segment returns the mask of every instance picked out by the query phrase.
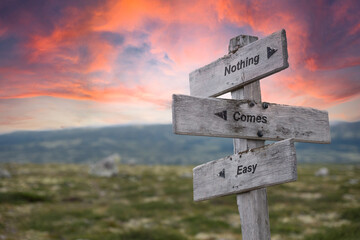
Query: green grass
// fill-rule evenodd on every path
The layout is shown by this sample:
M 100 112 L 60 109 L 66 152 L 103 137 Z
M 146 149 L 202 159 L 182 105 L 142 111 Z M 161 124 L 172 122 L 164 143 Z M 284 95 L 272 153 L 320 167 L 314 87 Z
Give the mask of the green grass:
M 27 203 L 44 202 L 50 201 L 51 197 L 40 195 L 37 194 L 32 192 L 0 192 L 0 204 L 8 203 L 9 204 L 23 204 Z
M 357 208 L 349 208 L 343 211 L 341 215 L 341 218 L 349 220 L 355 222 L 360 223 L 360 207 L 355 207 Z
M 101 178 L 90 176 L 85 165 L 56 164 L 11 164 L 12 178 L 0 179 L 0 236 L 8 240 L 23 239 L 54 240 L 59 239 L 75 239 L 102 240 L 123 239 L 127 240 L 146 239 L 154 240 L 171 239 L 241 239 L 241 228 L 235 195 L 222 197 L 202 202 L 192 202 L 192 167 L 158 166 L 136 166 L 120 165 L 120 175 L 110 178 Z M 352 180 L 360 177 L 360 167 L 345 165 L 327 165 L 331 175 L 324 177 L 317 177 L 313 174 L 323 165 L 298 165 L 298 181 L 267 188 L 271 233 L 274 239 L 303 239 L 307 240 L 324 239 L 343 239 L 347 240 L 360 239 L 359 227 L 360 219 L 360 183 Z
M 166 229 L 157 228 L 153 229 L 139 229 L 127 231 L 120 235 L 118 239 L 127 240 L 142 240 L 146 239 L 151 240 L 166 240 L 170 239 L 175 240 L 186 240 L 187 238 L 182 234 L 175 230 L 170 229 Z
M 218 232 L 227 230 L 231 227 L 230 226 L 227 222 L 208 217 L 204 215 L 194 215 L 196 216 L 185 217 L 183 220 L 186 226 L 187 231 L 192 235 L 202 232 Z
M 309 236 L 304 239 L 306 240 L 340 240 L 338 239 L 345 240 L 358 240 L 360 236 L 360 224 L 353 224 L 351 225 L 343 226 L 336 228 L 328 228 L 324 229 L 320 232 Z

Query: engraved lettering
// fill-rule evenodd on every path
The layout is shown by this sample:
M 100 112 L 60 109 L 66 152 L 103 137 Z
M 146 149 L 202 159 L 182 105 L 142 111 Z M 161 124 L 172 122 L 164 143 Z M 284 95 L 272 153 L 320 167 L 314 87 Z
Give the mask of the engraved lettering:
M 253 115 L 247 115 L 247 122 L 255 122 L 255 116 Z
M 258 55 L 254 57 L 254 63 L 256 66 L 259 62 L 259 55 Z
M 254 165 L 253 166 L 253 172 L 252 172 L 254 175 L 257 165 L 258 164 L 256 164 Z
M 230 74 L 231 72 L 231 65 L 227 66 L 229 67 L 225 67 L 225 77 L 226 75 L 226 74 Z
M 234 65 L 231 67 L 231 71 L 234 72 L 237 70 L 236 67 L 236 65 Z
M 254 115 L 249 115 L 251 114 L 246 115 L 241 113 L 237 111 L 235 113 L 234 111 L 233 117 L 234 121 L 238 121 L 240 120 L 244 122 L 257 123 L 267 123 L 267 116 L 263 116 L 259 115 L 258 116 Z
M 239 165 L 241 166 L 238 166 L 237 171 L 237 175 L 241 175 L 242 173 L 242 169 L 243 165 Z
M 262 118 L 261 116 L 257 116 L 256 118 L 256 122 L 259 123 L 261 122 Z
M 241 60 L 240 63 L 240 69 L 245 68 L 245 61 Z
M 262 122 L 265 123 L 267 123 L 267 117 L 265 116 L 262 117 Z
M 245 166 L 241 165 L 237 167 L 237 175 L 246 174 L 246 173 L 250 173 L 254 174 L 256 170 L 257 166 L 257 164 L 251 164 L 253 165 Z
M 240 112 L 235 112 L 233 116 L 233 117 L 235 121 L 239 121 L 240 119 L 240 114 L 241 116 Z
M 236 64 L 232 65 L 225 66 L 224 72 L 224 76 L 226 76 L 238 70 L 240 70 L 251 65 L 256 65 L 258 64 L 260 59 L 259 56 L 260 55 L 257 55 L 253 57 L 246 57 L 246 59 L 242 59 L 237 62 Z

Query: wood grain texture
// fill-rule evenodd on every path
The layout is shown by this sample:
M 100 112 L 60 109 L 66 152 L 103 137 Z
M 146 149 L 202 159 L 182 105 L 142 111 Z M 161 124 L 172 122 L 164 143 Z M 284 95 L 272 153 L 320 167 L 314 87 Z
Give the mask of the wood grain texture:
M 267 191 L 265 187 L 261 189 L 255 190 L 241 194 L 237 194 L 237 202 L 241 220 L 242 235 L 242 239 L 246 240 L 250 239 L 263 240 L 271 240 L 269 216 L 268 214 Z
M 271 239 L 269 215 L 268 211 L 267 194 L 266 188 L 262 188 L 243 193 L 237 194 L 237 203 L 241 221 L 242 235 L 242 239 L 246 240 L 248 239 L 267 240 Z M 240 100 L 246 99 L 250 99 L 256 102 L 261 102 L 261 96 L 260 81 L 256 81 L 252 83 L 244 86 L 244 87 L 232 92 L 231 93 L 232 98 Z M 265 141 L 257 140 L 237 139 L 233 139 L 234 149 L 234 154 L 243 151 L 253 148 L 264 146 Z
M 234 53 L 240 48 L 241 48 L 246 45 L 250 44 L 250 43 L 255 41 L 259 39 L 258 38 L 257 36 L 244 35 L 240 35 L 230 39 L 228 50 L 228 53 Z
M 214 62 L 194 71 L 189 75 L 190 89 L 190 95 L 201 97 L 218 96 L 227 92 L 232 91 L 252 82 L 263 78 L 286 68 L 289 66 L 288 61 L 287 43 L 285 29 L 272 34 L 267 37 L 253 42 L 239 49 L 233 55 L 232 53 L 221 58 Z M 235 71 L 225 73 L 227 67 L 236 65 L 240 61 L 256 57 L 254 56 L 259 56 L 259 60 L 257 64 L 254 63 L 240 68 L 237 67 Z M 276 52 L 268 58 L 268 47 L 272 49 L 276 49 Z
M 266 188 L 262 188 L 239 194 L 237 194 L 237 203 L 241 221 L 242 235 L 243 240 L 249 239 L 270 240 L 271 238 L 269 217 L 267 199 L 267 192 Z M 231 92 L 232 98 L 238 100 L 249 99 L 257 102 L 261 102 L 261 94 L 260 81 L 256 81 L 244 86 L 244 87 Z M 260 147 L 265 145 L 265 141 L 259 140 L 233 139 L 234 149 L 234 154 L 253 148 Z M 250 40 L 249 43 L 257 40 L 253 38 L 245 38 Z M 229 46 L 229 50 L 234 42 L 230 41 Z
M 258 103 L 248 100 L 237 100 L 213 98 L 201 98 L 182 95 L 173 95 L 173 129 L 176 134 L 238 138 L 262 140 L 281 140 L 289 138 L 294 138 L 297 142 L 330 143 L 330 132 L 328 112 L 311 108 L 299 107 L 270 103 L 267 104 L 267 108 L 263 108 L 263 103 Z M 260 131 L 262 136 L 257 135 Z
M 294 143 L 293 139 L 288 139 L 258 148 L 252 149 L 236 154 L 200 165 L 193 169 L 194 201 L 198 201 L 231 194 L 250 191 L 251 190 L 293 181 L 297 180 L 296 163 L 296 157 Z

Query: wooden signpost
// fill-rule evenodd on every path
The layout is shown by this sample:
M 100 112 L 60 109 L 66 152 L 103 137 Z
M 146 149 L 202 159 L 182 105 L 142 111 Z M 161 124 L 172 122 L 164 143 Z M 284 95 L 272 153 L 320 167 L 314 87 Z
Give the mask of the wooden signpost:
M 271 103 L 257 103 L 253 101 L 245 100 L 236 100 L 212 98 L 200 98 L 183 95 L 173 95 L 173 129 L 176 134 L 238 138 L 261 140 L 281 140 L 289 138 L 294 138 L 297 142 L 330 143 L 330 136 L 328 114 L 326 111 L 322 111 L 310 108 L 296 107 Z
M 190 74 L 190 95 L 201 97 L 211 97 L 218 96 L 235 89 L 265 77 L 289 67 L 288 61 L 287 44 L 285 30 L 282 30 L 267 37 L 254 42 L 237 50 L 234 54 L 230 54 L 191 73 Z M 248 40 L 253 40 L 257 39 L 256 37 L 252 37 Z M 229 49 L 235 49 L 230 47 Z
M 270 227 L 268 211 L 266 187 L 297 180 L 296 161 L 294 141 L 321 143 L 330 143 L 329 121 L 327 112 L 309 108 L 295 107 L 270 103 L 261 103 L 260 79 L 282 70 L 288 67 L 287 43 L 285 30 L 282 30 L 258 41 L 257 37 L 242 35 L 230 40 L 229 54 L 218 60 L 202 68 L 190 73 L 190 92 L 192 96 L 178 95 L 173 95 L 173 128 L 175 133 L 179 134 L 234 138 L 234 155 L 200 165 L 193 169 L 194 200 L 199 201 L 231 194 L 237 194 L 237 202 L 241 220 L 242 234 L 242 240 L 259 239 L 270 239 Z M 218 96 L 230 91 L 233 100 L 206 98 Z M 272 144 L 264 146 L 264 140 L 283 140 Z
M 212 161 L 196 167 L 193 171 L 194 201 L 198 201 L 231 194 L 243 192 L 274 185 L 293 181 L 297 180 L 296 159 L 294 143 L 293 139 L 287 139 L 276 143 L 238 153 L 218 160 Z

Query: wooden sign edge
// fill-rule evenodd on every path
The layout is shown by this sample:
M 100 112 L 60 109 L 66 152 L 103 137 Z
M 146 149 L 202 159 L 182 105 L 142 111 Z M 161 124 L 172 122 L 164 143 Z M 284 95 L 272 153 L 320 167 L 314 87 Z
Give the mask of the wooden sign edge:
M 224 90 L 219 92 L 215 94 L 210 95 L 207 97 L 216 97 L 243 87 L 246 85 L 259 80 L 266 77 L 285 69 L 289 67 L 288 58 L 287 43 L 286 32 L 285 28 L 275 32 L 262 39 L 264 39 L 271 36 L 279 33 L 280 32 L 281 39 L 282 45 L 281 43 L 283 59 L 284 60 L 282 66 L 275 69 L 274 70 L 261 75 L 255 78 L 241 83 L 237 85 L 232 87 L 230 86 Z M 210 68 L 218 62 L 220 62 L 224 60 L 225 59 L 232 57 L 232 56 L 237 53 L 231 53 L 229 54 L 224 56 L 208 64 L 193 71 L 189 73 L 189 79 L 192 79 L 192 75 L 199 71 L 200 72 L 206 68 Z M 246 48 L 250 46 L 255 43 L 257 42 L 255 41 L 243 47 L 244 48 Z M 189 81 L 190 89 L 190 96 L 194 96 L 191 90 L 191 81 Z
M 297 163 L 296 150 L 293 137 L 289 139 L 287 139 L 270 144 L 255 148 L 249 149 L 248 150 L 237 153 L 238 154 L 244 154 L 250 151 L 256 151 L 260 149 L 263 149 L 268 148 L 274 145 L 285 144 L 283 143 L 289 142 L 289 146 L 291 150 L 291 154 L 294 158 L 294 166 L 295 171 L 292 172 L 292 177 L 285 181 L 278 182 L 267 184 L 262 185 L 255 187 L 245 189 L 238 191 L 231 192 L 229 193 L 221 194 L 214 196 L 198 198 L 195 198 L 195 193 L 194 185 L 193 186 L 193 201 L 197 202 L 211 199 L 224 196 L 248 192 L 253 190 L 258 189 L 264 188 L 276 185 L 292 182 L 296 181 L 298 179 L 297 170 Z M 218 161 L 225 158 L 233 156 L 234 154 L 228 156 L 199 165 L 193 168 L 193 180 L 195 174 L 194 174 L 196 169 L 208 164 L 212 164 L 213 162 Z M 193 183 L 194 184 L 194 180 Z

